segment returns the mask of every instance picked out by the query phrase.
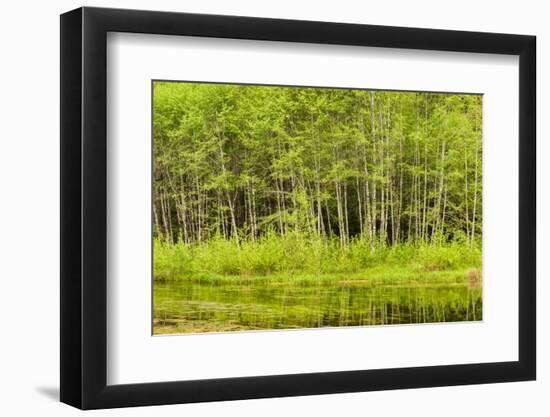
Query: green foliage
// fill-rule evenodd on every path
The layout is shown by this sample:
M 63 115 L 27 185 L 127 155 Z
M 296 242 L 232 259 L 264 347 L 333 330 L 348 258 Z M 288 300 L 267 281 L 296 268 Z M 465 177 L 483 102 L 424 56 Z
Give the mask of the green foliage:
M 397 244 L 391 247 L 381 246 L 372 251 L 369 242 L 364 239 L 352 239 L 347 247 L 342 247 L 338 238 L 326 239 L 295 232 L 282 236 L 271 232 L 256 241 L 244 240 L 238 244 L 233 240 L 227 240 L 218 235 L 201 244 L 186 244 L 180 241 L 174 244 L 156 239 L 154 243 L 154 276 L 157 281 L 181 280 L 224 276 L 245 278 L 270 276 L 281 277 L 305 276 L 316 277 L 323 275 L 342 274 L 368 278 L 373 271 L 379 276 L 385 272 L 394 278 L 404 274 L 407 279 L 417 273 L 432 272 L 440 274 L 445 271 L 462 271 L 468 268 L 481 266 L 481 249 L 478 244 L 472 246 L 456 241 L 441 246 L 427 244 L 415 245 L 409 243 Z
M 474 95 L 194 83 L 157 82 L 153 84 L 153 142 L 154 306 L 154 332 L 166 333 L 481 320 L 482 170 L 482 96 Z
M 482 214 L 481 95 L 370 91 L 360 90 L 166 82 L 154 82 L 154 215 L 155 237 L 175 243 L 181 237 L 185 243 L 202 243 L 209 241 L 228 250 L 240 240 L 260 241 L 269 234 L 270 246 L 275 241 L 270 234 L 284 235 L 285 247 L 309 250 L 318 242 L 300 242 L 302 234 L 314 235 L 322 242 L 321 251 L 339 241 L 340 246 L 354 245 L 345 256 L 329 253 L 329 257 L 339 256 L 344 264 L 354 257 L 365 258 L 364 252 L 357 249 L 361 244 L 367 247 L 401 245 L 407 242 L 440 246 L 464 237 L 464 242 L 471 247 L 481 236 Z M 223 268 L 241 270 L 232 258 Z M 263 270 L 274 269 L 273 263 L 262 258 Z M 236 241 L 227 245 L 219 239 Z M 439 260 L 433 265 L 438 266 L 448 261 Z M 249 249 L 246 243 L 238 254 Z

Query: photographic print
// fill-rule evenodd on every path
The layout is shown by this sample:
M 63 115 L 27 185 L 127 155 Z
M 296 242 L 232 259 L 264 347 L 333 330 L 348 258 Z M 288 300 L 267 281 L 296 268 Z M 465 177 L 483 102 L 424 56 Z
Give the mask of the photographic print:
M 170 334 L 296 329 L 477 321 L 482 319 L 482 95 L 470 94 L 166 81 L 152 81 L 153 142 L 152 219 L 153 234 L 153 335 Z
M 60 21 L 60 401 L 80 409 L 99 409 L 523 381 L 536 380 L 536 37 L 515 34 L 186 13 L 82 7 L 62 14 Z

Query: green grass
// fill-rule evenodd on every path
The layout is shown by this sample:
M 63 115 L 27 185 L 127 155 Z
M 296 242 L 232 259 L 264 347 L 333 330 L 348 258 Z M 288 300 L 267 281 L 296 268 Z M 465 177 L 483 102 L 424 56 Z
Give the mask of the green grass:
M 404 243 L 390 247 L 377 247 L 372 252 L 367 240 L 353 239 L 347 247 L 341 247 L 338 239 L 325 239 L 294 233 L 281 236 L 272 233 L 256 241 L 234 242 L 215 237 L 201 244 L 170 243 L 154 240 L 154 279 L 160 281 L 174 281 L 183 280 L 199 282 L 222 283 L 231 281 L 284 282 L 291 280 L 298 284 L 319 283 L 327 281 L 354 281 L 373 284 L 381 282 L 411 282 L 450 283 L 463 281 L 465 269 L 481 267 L 481 246 L 478 242 L 472 246 L 459 241 L 438 245 L 416 245 Z
M 438 245 L 422 245 L 402 244 L 391 247 L 377 247 L 372 252 L 368 242 L 356 238 L 344 248 L 337 239 L 325 240 L 294 233 L 282 237 L 275 234 L 268 235 L 256 242 L 246 240 L 239 243 L 216 237 L 200 244 L 170 243 L 154 240 L 154 275 L 155 281 L 154 334 L 272 329 L 330 327 L 365 325 L 480 320 L 482 316 L 481 283 L 481 244 L 470 245 L 459 241 Z
M 353 273 L 337 273 L 315 274 L 302 273 L 293 275 L 282 273 L 278 273 L 270 275 L 225 275 L 201 273 L 182 275 L 176 281 L 184 280 L 188 282 L 211 285 L 224 285 L 238 283 L 244 285 L 265 283 L 270 285 L 279 284 L 291 284 L 297 286 L 324 285 L 330 286 L 336 283 L 344 285 L 425 285 L 449 285 L 463 283 L 465 279 L 464 270 L 423 272 L 397 268 L 373 268 Z M 156 281 L 171 282 L 168 280 L 160 280 Z

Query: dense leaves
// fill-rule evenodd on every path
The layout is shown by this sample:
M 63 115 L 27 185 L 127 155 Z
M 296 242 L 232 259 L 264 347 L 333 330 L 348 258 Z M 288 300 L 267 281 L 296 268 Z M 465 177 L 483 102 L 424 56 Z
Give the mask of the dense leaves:
M 333 89 L 163 82 L 154 82 L 154 225 L 156 239 L 170 242 L 199 243 L 213 238 L 233 241 L 238 245 L 245 241 L 253 242 L 273 234 L 283 237 L 290 233 L 337 241 L 344 248 L 359 239 L 371 250 L 407 242 L 411 244 L 439 244 L 452 241 L 473 244 L 480 239 L 482 220 L 482 96 L 473 95 Z

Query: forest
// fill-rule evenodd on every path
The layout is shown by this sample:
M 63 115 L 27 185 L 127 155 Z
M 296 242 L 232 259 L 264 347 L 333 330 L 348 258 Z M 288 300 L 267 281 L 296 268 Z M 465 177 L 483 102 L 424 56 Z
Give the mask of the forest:
M 316 276 L 345 273 L 364 278 L 368 268 L 403 268 L 394 274 L 412 277 L 424 272 L 439 279 L 452 269 L 452 282 L 465 278 L 464 271 L 481 266 L 482 210 L 482 95 L 362 90 L 355 89 L 289 87 L 154 81 L 153 86 L 153 199 L 154 275 L 155 281 L 200 280 L 226 280 L 232 277 L 273 277 L 280 281 L 301 275 Z

